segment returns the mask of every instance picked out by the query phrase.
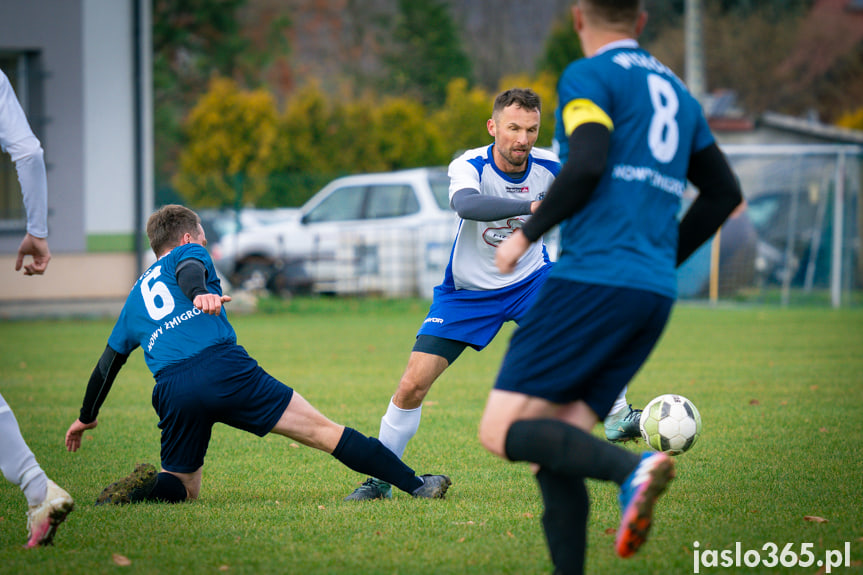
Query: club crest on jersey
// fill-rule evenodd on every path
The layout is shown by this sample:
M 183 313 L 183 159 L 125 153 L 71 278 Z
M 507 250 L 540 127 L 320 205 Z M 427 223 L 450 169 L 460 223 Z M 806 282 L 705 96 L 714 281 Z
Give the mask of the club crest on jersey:
M 489 245 L 496 247 L 503 241 L 509 237 L 514 231 L 522 227 L 525 222 L 519 218 L 512 218 L 507 221 L 507 227 L 487 228 L 483 231 L 482 238 Z

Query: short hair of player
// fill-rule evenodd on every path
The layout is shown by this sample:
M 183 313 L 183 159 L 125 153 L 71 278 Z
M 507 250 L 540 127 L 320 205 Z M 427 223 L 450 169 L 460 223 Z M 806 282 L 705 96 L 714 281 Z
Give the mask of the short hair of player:
M 178 245 L 186 232 L 197 236 L 200 218 L 194 211 L 181 205 L 169 204 L 160 208 L 149 217 L 146 228 L 146 232 L 152 249 L 158 258 L 167 249 Z
M 515 105 L 526 110 L 535 110 L 541 113 L 541 101 L 539 95 L 531 89 L 527 88 L 512 88 L 501 93 L 496 97 L 494 102 L 492 116 L 495 117 L 504 109 L 512 105 Z
M 644 10 L 644 0 L 578 0 L 578 4 L 585 16 L 593 21 L 600 21 L 613 28 L 619 28 L 624 31 L 628 30 L 638 18 L 639 14 Z

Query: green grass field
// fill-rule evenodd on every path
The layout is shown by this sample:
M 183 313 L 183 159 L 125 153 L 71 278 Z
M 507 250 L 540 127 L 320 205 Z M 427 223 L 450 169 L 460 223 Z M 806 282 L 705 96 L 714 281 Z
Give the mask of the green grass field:
M 166 573 L 535 574 L 552 571 L 540 526 L 541 498 L 526 465 L 502 462 L 481 449 L 476 436 L 478 421 L 512 329 L 508 328 L 482 353 L 467 351 L 434 386 L 424 406 L 423 422 L 404 459 L 420 473 L 447 473 L 455 482 L 444 501 L 414 500 L 399 491 L 393 500 L 350 504 L 341 499 L 364 479 L 329 456 L 276 436 L 260 438 L 217 425 L 205 465 L 202 495 L 197 502 L 173 506 L 152 504 L 96 508 L 92 504 L 103 486 L 128 473 L 137 461 L 159 462 L 159 433 L 150 400 L 152 379 L 138 350 L 120 374 L 93 430 L 75 455 L 64 451 L 63 434 L 78 412 L 88 377 L 105 344 L 112 320 L 44 320 L 0 323 L 0 389 L 17 416 L 22 432 L 47 473 L 76 497 L 77 507 L 60 529 L 54 547 L 24 550 L 26 499 L 12 483 L 0 482 L 0 574 Z M 678 307 L 653 357 L 632 383 L 628 399 L 639 407 L 660 393 L 673 392 L 688 396 L 703 414 L 703 435 L 691 451 L 677 458 L 678 476 L 659 504 L 651 539 L 632 560 L 620 560 L 613 554 L 613 531 L 619 519 L 615 486 L 593 482 L 587 573 L 693 573 L 695 552 L 702 556 L 701 573 L 825 573 L 816 562 L 850 544 L 850 566 L 833 567 L 832 573 L 863 573 L 863 310 Z M 428 302 L 406 301 L 299 299 L 285 305 L 271 303 L 254 315 L 232 317 L 240 342 L 271 373 L 297 390 L 330 418 L 373 436 L 403 368 Z M 812 550 L 811 566 L 708 566 L 739 543 L 743 551 L 757 550 L 769 565 L 769 543 L 796 552 Z M 643 451 L 643 442 L 626 448 Z

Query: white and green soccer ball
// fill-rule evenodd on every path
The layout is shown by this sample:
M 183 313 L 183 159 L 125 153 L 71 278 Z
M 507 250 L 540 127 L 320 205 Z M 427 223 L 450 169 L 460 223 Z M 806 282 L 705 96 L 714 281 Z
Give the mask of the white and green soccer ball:
M 639 424 L 641 435 L 650 447 L 670 455 L 678 455 L 690 449 L 699 437 L 702 425 L 700 414 L 693 403 L 683 396 L 672 394 L 665 394 L 655 398 L 647 404 L 642 413 Z

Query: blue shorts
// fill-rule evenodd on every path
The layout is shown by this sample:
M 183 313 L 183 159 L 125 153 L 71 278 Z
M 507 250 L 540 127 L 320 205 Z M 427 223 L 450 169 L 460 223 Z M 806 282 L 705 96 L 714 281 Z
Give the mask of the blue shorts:
M 495 384 L 494 388 L 542 398 L 560 405 L 583 399 L 596 413 L 603 420 L 619 394 L 644 363 L 657 342 L 666 324 L 674 302 L 673 298 L 642 290 L 580 283 L 552 277 L 545 284 L 539 296 L 539 303 L 527 313 L 518 329 L 514 332 Z
M 489 344 L 506 321 L 520 321 L 532 304 L 550 271 L 552 266 L 547 264 L 517 284 L 496 290 L 458 290 L 440 285 L 434 288 L 433 301 L 428 314 L 419 330 L 417 335 L 429 335 L 463 342 L 480 351 Z
M 159 372 L 152 396 L 152 404 L 160 418 L 161 440 L 161 463 L 164 470 L 181 473 L 192 473 L 202 466 L 214 423 L 221 423 L 262 436 L 268 434 L 278 422 L 291 400 L 293 390 L 266 373 L 246 352 L 242 347 L 235 344 L 220 344 L 206 349 L 197 355 L 177 365 L 169 367 Z

